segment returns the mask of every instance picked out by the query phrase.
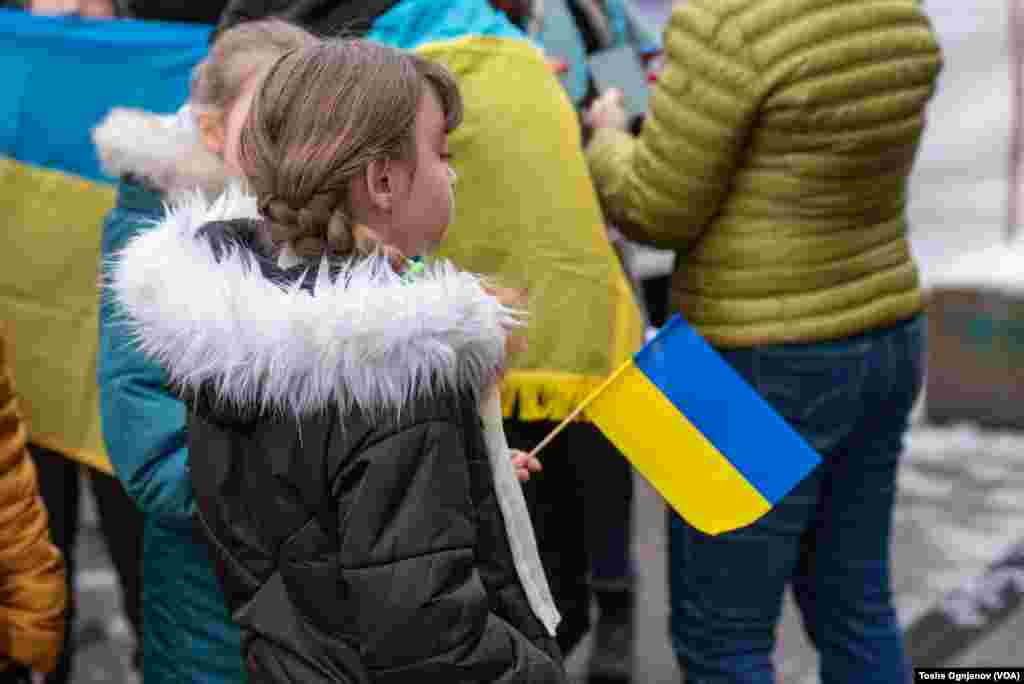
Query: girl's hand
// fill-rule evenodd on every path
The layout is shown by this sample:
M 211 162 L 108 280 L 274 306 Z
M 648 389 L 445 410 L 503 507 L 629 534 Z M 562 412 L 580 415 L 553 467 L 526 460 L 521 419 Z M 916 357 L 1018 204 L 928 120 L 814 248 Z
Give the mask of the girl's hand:
M 586 123 L 595 130 L 601 128 L 611 128 L 625 131 L 627 128 L 628 118 L 622 103 L 622 92 L 612 87 L 595 100 L 585 115 Z
M 543 468 L 540 461 L 526 452 L 514 449 L 510 449 L 510 454 L 518 479 L 522 482 L 526 482 L 530 479 L 531 473 L 540 472 Z

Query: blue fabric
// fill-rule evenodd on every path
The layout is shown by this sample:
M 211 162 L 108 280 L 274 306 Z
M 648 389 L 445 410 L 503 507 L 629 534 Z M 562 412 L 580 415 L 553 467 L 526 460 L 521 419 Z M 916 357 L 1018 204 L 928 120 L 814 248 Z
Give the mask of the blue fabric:
M 186 98 L 191 68 L 206 55 L 210 27 L 128 20 L 100 21 L 70 17 L 47 17 L 11 10 L 0 10 L 0 68 L 4 81 L 3 95 L 0 99 L 0 155 L 97 180 L 104 180 L 88 133 L 113 106 L 136 107 L 157 112 L 174 112 Z
M 901 324 L 843 341 L 804 345 L 782 345 L 721 352 L 725 358 L 823 455 L 823 463 L 763 518 L 746 528 L 714 537 L 701 534 L 670 513 L 671 634 L 673 647 L 690 684 L 775 684 L 771 656 L 786 583 L 791 583 L 810 639 L 819 652 L 822 684 L 906 684 L 911 676 L 891 595 L 889 551 L 897 470 L 910 411 L 922 384 L 926 340 L 923 316 Z
M 138 350 L 107 292 L 103 293 L 100 311 L 100 341 L 97 364 L 104 443 L 116 472 L 129 494 L 145 514 L 146 524 L 143 558 L 144 681 L 148 684 L 180 683 L 215 684 L 242 682 L 245 678 L 240 652 L 240 635 L 226 609 L 207 549 L 194 535 L 195 503 L 187 469 L 185 406 L 168 391 L 166 373 Z M 105 262 L 123 248 L 130 238 L 163 217 L 162 197 L 132 184 L 120 183 L 117 206 L 107 215 L 102 236 L 102 255 Z
M 511 38 L 523 38 L 524 34 L 503 13 L 496 10 L 485 0 L 450 0 L 444 3 L 433 0 L 403 0 L 376 19 L 366 37 L 375 41 L 403 49 L 413 49 L 425 43 L 451 39 L 466 35 L 480 35 Z

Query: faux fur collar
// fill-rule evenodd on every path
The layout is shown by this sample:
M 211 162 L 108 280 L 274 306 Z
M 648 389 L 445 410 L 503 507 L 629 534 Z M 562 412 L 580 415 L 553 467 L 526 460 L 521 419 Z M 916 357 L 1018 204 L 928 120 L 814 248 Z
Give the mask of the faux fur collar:
M 343 411 L 354 405 L 366 411 L 398 410 L 411 400 L 450 390 L 478 392 L 495 379 L 504 358 L 505 326 L 516 324 L 516 315 L 484 291 L 478 278 L 440 261 L 408 283 L 394 273 L 383 258 L 345 265 L 332 277 L 325 261 L 306 278 L 307 285 L 287 284 L 266 275 L 267 260 L 243 243 L 210 241 L 210 222 L 257 218 L 256 201 L 233 186 L 210 204 L 198 192 L 172 208 L 161 224 L 133 239 L 111 264 L 109 286 L 142 351 L 166 367 L 173 383 L 187 395 L 203 390 L 234 405 L 299 415 L 336 405 Z
M 172 197 L 199 189 L 212 197 L 222 193 L 229 175 L 222 161 L 202 144 L 187 107 L 183 107 L 177 114 L 166 116 L 135 109 L 113 108 L 92 131 L 92 137 L 103 171 L 116 178 L 132 175 L 148 183 L 158 190 Z

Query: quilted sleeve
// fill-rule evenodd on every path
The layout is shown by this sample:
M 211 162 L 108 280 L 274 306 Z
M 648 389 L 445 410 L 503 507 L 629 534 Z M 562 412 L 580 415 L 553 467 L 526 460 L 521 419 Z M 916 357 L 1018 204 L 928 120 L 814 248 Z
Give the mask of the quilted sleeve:
M 39 493 L 35 468 L 26 448 L 25 425 L 19 412 L 8 367 L 4 358 L 3 339 L 0 332 L 0 655 L 43 672 L 53 671 L 62 645 L 66 596 L 63 560 L 59 551 L 50 541 L 47 514 Z
M 588 159 L 594 181 L 610 219 L 633 239 L 667 248 L 685 249 L 700 234 L 719 209 L 729 189 L 760 100 L 758 78 L 738 28 L 699 0 L 676 4 L 665 35 L 666 64 L 651 92 L 648 113 L 641 135 L 637 139 L 619 130 L 598 129 L 588 148 Z

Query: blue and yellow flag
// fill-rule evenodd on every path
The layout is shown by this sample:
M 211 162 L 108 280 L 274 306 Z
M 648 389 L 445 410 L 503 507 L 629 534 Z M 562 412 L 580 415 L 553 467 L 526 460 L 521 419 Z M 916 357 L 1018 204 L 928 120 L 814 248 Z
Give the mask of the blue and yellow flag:
M 748 525 L 760 518 L 821 462 L 817 452 L 678 315 L 592 395 L 587 406 L 587 415 L 675 510 L 694 527 L 708 534 L 717 534 Z
M 207 52 L 209 27 L 126 20 L 100 21 L 69 17 L 46 17 L 0 8 L 0 161 L 0 223 L 6 240 L 0 255 L 0 312 L 9 341 L 9 357 L 22 410 L 27 420 L 31 441 L 104 471 L 112 471 L 101 438 L 96 371 L 100 249 L 103 216 L 113 207 L 115 191 L 110 178 L 103 177 L 89 132 L 112 107 L 135 107 L 158 113 L 173 113 L 187 98 L 191 69 Z

